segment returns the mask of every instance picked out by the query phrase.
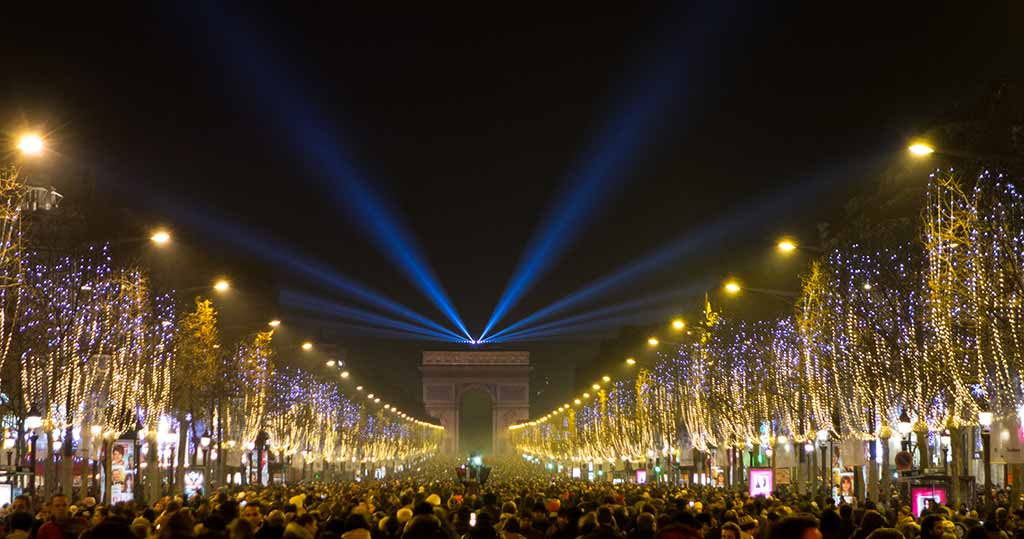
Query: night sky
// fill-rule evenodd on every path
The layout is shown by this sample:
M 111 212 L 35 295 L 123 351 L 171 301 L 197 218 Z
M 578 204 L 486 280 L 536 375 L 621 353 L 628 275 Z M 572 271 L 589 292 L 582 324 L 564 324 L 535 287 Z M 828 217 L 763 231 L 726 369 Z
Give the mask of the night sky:
M 587 206 L 547 268 L 498 328 L 626 265 L 687 240 L 692 247 L 571 312 L 577 313 L 668 290 L 689 289 L 691 293 L 639 312 L 621 323 L 648 323 L 672 313 L 693 313 L 702 293 L 733 272 L 766 287 L 796 289 L 803 262 L 774 258 L 770 246 L 781 233 L 816 240 L 817 223 L 839 220 L 845 199 L 902 163 L 906 142 L 935 124 L 943 114 L 1009 76 L 1007 2 L 841 5 L 826 3 L 713 2 L 708 5 L 658 4 L 562 7 L 477 5 L 471 8 L 401 7 L 358 13 L 339 3 L 239 10 L 180 6 L 123 7 L 114 12 L 52 10 L 11 15 L 0 33 L 0 123 L 11 136 L 24 127 L 45 131 L 57 156 L 35 172 L 86 205 L 96 237 L 140 234 L 157 224 L 170 226 L 182 247 L 172 272 L 178 279 L 202 282 L 215 272 L 228 275 L 253 298 L 249 304 L 222 307 L 227 316 L 302 320 L 293 333 L 333 340 L 347 351 L 356 373 L 395 392 L 415 388 L 417 351 L 445 344 L 356 338 L 344 328 L 316 323 L 273 303 L 286 288 L 364 308 L 288 265 L 299 256 L 354 280 L 450 327 L 449 323 L 408 280 L 372 232 L 378 223 L 353 209 L 339 183 L 353 173 L 409 233 L 474 336 L 480 333 L 539 224 L 574 200 Z M 564 337 L 553 342 L 505 344 L 534 350 L 538 381 L 552 378 L 554 400 L 569 391 L 566 369 L 595 355 L 599 336 L 613 335 L 618 322 L 599 335 Z

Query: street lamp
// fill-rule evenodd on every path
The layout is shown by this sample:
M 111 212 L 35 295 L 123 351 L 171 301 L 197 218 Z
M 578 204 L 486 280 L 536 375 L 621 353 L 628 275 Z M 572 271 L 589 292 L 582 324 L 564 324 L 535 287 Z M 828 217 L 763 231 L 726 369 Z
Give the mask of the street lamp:
M 281 320 L 275 319 L 268 322 L 269 327 L 276 328 L 281 325 Z
M 924 157 L 929 155 L 935 153 L 935 148 L 927 143 L 919 142 L 908 147 L 908 151 L 913 155 L 917 157 Z
M 203 461 L 205 466 L 209 466 L 209 457 L 210 447 L 212 440 L 209 430 L 207 430 L 200 436 L 200 445 L 204 453 L 204 457 Z
M 150 236 L 150 240 L 154 243 L 158 245 L 164 245 L 170 242 L 171 238 L 170 233 L 164 230 L 157 230 Z
M 221 279 L 214 282 L 213 289 L 218 292 L 221 293 L 228 291 L 231 287 L 230 282 L 225 279 Z
M 776 246 L 778 251 L 782 253 L 786 254 L 794 252 L 797 248 L 797 244 L 793 240 L 789 239 L 783 239 L 778 242 Z
M 724 284 L 723 289 L 729 294 L 734 295 L 740 292 L 742 288 L 738 282 L 734 280 L 730 280 Z
M 12 452 L 15 445 L 16 439 L 15 441 L 14 433 L 9 430 L 6 435 L 3 442 L 3 447 L 6 452 L 7 456 L 7 465 L 8 467 L 12 466 Z
M 34 496 L 36 491 L 36 448 L 38 437 L 37 431 L 42 425 L 42 418 L 35 404 L 33 404 L 29 411 L 25 421 L 25 428 L 30 431 L 29 442 L 30 442 L 29 455 L 30 467 L 31 473 L 29 487 L 29 494 Z
M 949 430 L 944 430 L 940 437 L 940 444 L 942 448 L 943 452 L 943 458 L 942 456 L 944 473 L 947 474 L 949 469 L 948 462 L 948 452 L 950 448 L 951 442 L 951 436 Z
M 913 425 L 905 408 L 901 413 L 897 426 L 898 431 L 903 439 L 903 451 L 910 451 L 909 447 L 911 442 L 910 443 L 909 435 L 911 434 Z
M 630 357 L 626 359 L 626 364 L 629 366 L 633 366 L 637 363 L 636 362 L 635 358 L 631 357 Z
M 38 134 L 32 133 L 27 133 L 20 136 L 18 141 L 17 148 L 22 153 L 28 155 L 38 155 L 42 153 L 45 147 L 44 140 Z
M 679 318 L 672 320 L 672 326 L 676 331 L 680 331 L 684 330 L 686 325 L 684 320 L 680 318 Z
M 983 465 L 985 470 L 984 493 L 986 504 L 987 505 L 991 495 L 992 485 L 991 453 L 990 448 L 991 426 L 993 422 L 993 413 L 989 411 L 979 411 L 978 418 L 979 424 L 981 427 L 981 434 L 983 449 Z
M 660 342 L 657 338 L 652 336 L 647 340 L 647 344 L 652 347 L 654 347 L 658 346 Z
M 311 351 L 313 348 L 313 343 L 308 341 L 302 343 L 301 348 L 304 351 Z
M 817 438 L 820 443 L 822 463 L 822 486 L 824 487 L 827 479 L 828 487 L 828 492 L 830 495 L 832 484 L 831 475 L 829 472 L 830 464 L 826 451 L 829 447 L 829 438 L 830 434 L 827 429 L 821 429 L 817 431 Z

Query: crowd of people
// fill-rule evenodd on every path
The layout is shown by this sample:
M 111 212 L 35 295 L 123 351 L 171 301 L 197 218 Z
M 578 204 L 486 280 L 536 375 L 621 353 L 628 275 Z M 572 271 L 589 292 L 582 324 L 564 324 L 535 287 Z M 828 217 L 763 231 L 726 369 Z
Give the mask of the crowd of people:
M 869 502 L 859 504 L 833 503 L 830 498 L 783 493 L 767 498 L 752 498 L 738 490 L 653 484 L 611 484 L 551 478 L 538 470 L 525 471 L 518 465 L 496 465 L 486 484 L 459 481 L 453 470 L 446 464 L 425 464 L 389 480 L 336 483 L 317 482 L 219 490 L 207 496 L 165 497 L 152 503 L 122 503 L 106 507 L 88 497 L 77 501 L 58 494 L 35 507 L 27 496 L 19 496 L 3 509 L 1 537 L 20 539 L 108 538 L 112 539 L 183 538 L 264 539 L 902 539 L 1024 538 L 1024 510 L 1012 512 L 1007 505 L 996 505 L 982 515 L 967 509 L 934 505 L 917 517 L 895 497 L 886 507 Z

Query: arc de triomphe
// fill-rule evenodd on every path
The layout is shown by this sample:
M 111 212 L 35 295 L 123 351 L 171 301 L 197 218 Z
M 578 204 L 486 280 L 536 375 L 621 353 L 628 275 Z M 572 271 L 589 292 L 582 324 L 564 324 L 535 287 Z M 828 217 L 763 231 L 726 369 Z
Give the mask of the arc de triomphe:
M 507 441 L 508 426 L 529 419 L 529 376 L 531 369 L 528 351 L 424 351 L 420 367 L 423 383 L 423 398 L 427 413 L 436 418 L 445 428 L 445 438 L 442 448 L 442 453 L 459 455 L 459 411 L 463 395 L 471 390 L 482 390 L 489 395 L 492 405 L 492 446 L 496 454 L 504 454 L 510 451 Z

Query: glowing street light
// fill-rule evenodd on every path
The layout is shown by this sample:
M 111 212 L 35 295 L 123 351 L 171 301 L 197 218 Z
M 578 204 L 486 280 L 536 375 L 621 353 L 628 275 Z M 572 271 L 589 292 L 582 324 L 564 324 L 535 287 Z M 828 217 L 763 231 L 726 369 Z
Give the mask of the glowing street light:
M 356 388 L 356 390 L 361 392 L 364 389 L 362 385 L 357 385 Z
M 626 364 L 630 366 L 632 366 L 636 364 L 636 360 L 634 358 L 630 357 L 626 359 Z
M 606 383 L 610 382 L 611 380 L 610 376 L 606 375 L 602 376 L 602 381 Z
M 164 230 L 158 230 L 151 235 L 150 240 L 154 243 L 158 245 L 164 245 L 170 242 L 171 238 L 170 233 Z
M 275 319 L 268 322 L 269 327 L 276 328 L 281 325 L 281 320 Z
M 647 341 L 648 345 L 652 347 L 658 346 L 660 342 L 656 337 L 650 337 Z
M 308 341 L 302 343 L 301 348 L 301 349 L 305 351 L 309 351 L 313 349 L 313 343 Z
M 341 378 L 348 378 L 350 375 L 349 371 L 342 371 L 340 374 Z
M 43 152 L 45 145 L 43 139 L 38 134 L 32 133 L 27 133 L 20 136 L 17 146 L 18 150 L 27 155 L 38 155 Z
M 776 246 L 778 251 L 782 253 L 787 254 L 794 252 L 798 246 L 793 240 L 789 239 L 783 239 L 778 242 Z
M 680 331 L 684 329 L 686 325 L 684 320 L 680 318 L 679 318 L 672 320 L 672 326 L 674 330 Z
M 332 368 L 336 366 L 336 361 L 332 359 L 333 360 L 329 360 L 326 362 L 326 366 Z
M 595 384 L 592 385 L 592 389 L 596 390 L 600 390 L 601 386 L 600 385 L 595 383 Z
M 231 287 L 230 282 L 225 279 L 221 279 L 216 281 L 213 287 L 216 292 L 222 293 L 228 291 Z
M 739 293 L 742 289 L 739 283 L 734 280 L 729 280 L 731 281 L 726 282 L 723 288 L 727 293 L 735 295 L 735 294 Z
M 908 148 L 911 154 L 917 157 L 924 157 L 929 155 L 935 152 L 935 148 L 930 145 L 925 143 L 915 143 Z

